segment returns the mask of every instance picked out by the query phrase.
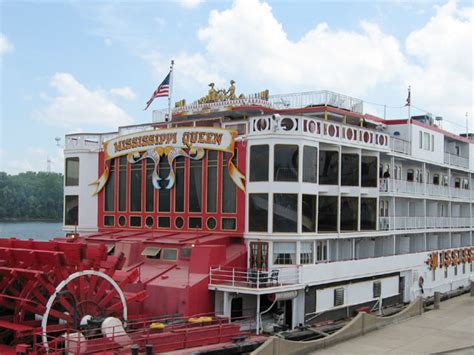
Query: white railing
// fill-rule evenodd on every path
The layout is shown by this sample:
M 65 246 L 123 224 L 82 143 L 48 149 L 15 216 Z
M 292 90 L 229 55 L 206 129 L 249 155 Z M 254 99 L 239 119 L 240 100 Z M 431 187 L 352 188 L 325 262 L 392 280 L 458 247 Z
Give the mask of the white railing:
M 470 199 L 471 191 L 467 189 L 456 188 L 442 185 L 426 184 L 417 182 L 402 180 L 387 178 L 381 178 L 379 184 L 379 192 L 396 193 L 417 194 L 421 195 L 445 197 L 450 197 L 464 199 Z
M 66 135 L 65 140 L 65 149 L 98 149 L 102 148 L 103 142 L 110 138 L 113 135 L 109 134 L 69 134 L 71 135 Z
M 438 217 L 430 216 L 428 217 L 379 217 L 379 230 L 399 230 L 418 229 L 447 228 L 471 228 L 471 219 L 468 217 Z
M 242 288 L 251 288 L 256 289 L 272 287 L 279 287 L 291 285 L 295 285 L 300 283 L 300 272 L 299 267 L 281 268 L 274 268 L 267 270 L 244 270 L 239 268 L 221 267 L 210 268 L 210 285 L 219 286 L 226 286 Z
M 447 165 L 448 164 L 465 168 L 469 168 L 469 159 L 465 157 L 459 156 L 445 151 L 444 156 L 444 161 Z
M 271 95 L 269 98 L 269 102 L 271 102 L 275 108 L 281 109 L 290 108 L 301 108 L 315 106 L 331 106 L 347 110 L 358 113 L 363 113 L 363 100 L 358 99 L 337 93 L 330 91 L 324 90 L 322 91 L 318 91 L 299 93 L 276 95 Z
M 411 152 L 411 143 L 408 141 L 395 137 L 391 137 L 391 147 L 392 151 L 400 153 L 409 155 Z

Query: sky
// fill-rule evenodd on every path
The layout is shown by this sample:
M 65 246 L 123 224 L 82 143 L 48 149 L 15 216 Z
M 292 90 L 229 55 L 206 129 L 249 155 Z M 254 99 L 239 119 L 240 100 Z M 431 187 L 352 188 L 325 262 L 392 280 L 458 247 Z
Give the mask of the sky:
M 269 89 L 271 95 L 322 90 L 330 90 L 364 100 L 365 112 L 382 116 L 385 104 L 387 118 L 406 118 L 408 113 L 404 106 L 409 84 L 412 91 L 412 114 L 430 113 L 443 117 L 443 127 L 458 133 L 465 131 L 466 115 L 474 132 L 473 105 L 473 54 L 474 10 L 472 1 L 383 1 L 261 0 L 207 1 L 203 0 L 135 1 L 12 1 L 0 0 L 0 170 L 12 174 L 30 170 L 45 171 L 49 157 L 52 171 L 63 172 L 62 148 L 56 144 L 55 138 L 60 136 L 62 144 L 65 134 L 84 132 L 109 132 L 121 125 L 150 123 L 153 110 L 167 107 L 167 98 L 157 98 L 148 111 L 142 111 L 151 94 L 168 73 L 170 62 L 174 58 L 173 102 L 184 98 L 189 102 L 206 95 L 209 82 L 215 82 L 217 88 L 227 88 L 231 79 L 236 80 L 236 92 L 247 94 Z

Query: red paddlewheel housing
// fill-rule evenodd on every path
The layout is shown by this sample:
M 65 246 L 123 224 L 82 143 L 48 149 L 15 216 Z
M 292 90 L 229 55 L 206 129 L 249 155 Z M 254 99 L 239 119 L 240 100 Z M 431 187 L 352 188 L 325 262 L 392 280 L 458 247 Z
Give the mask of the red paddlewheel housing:
M 142 302 L 146 297 L 145 290 L 131 293 L 122 291 L 138 280 L 139 274 L 137 270 L 128 272 L 120 271 L 125 261 L 123 256 L 109 256 L 104 245 L 87 245 L 83 243 L 26 241 L 11 239 L 0 240 L 0 343 L 12 345 L 21 342 L 31 342 L 32 332 L 40 326 L 42 333 L 55 336 L 66 328 L 77 329 L 84 316 L 101 317 L 113 316 L 127 321 L 127 304 L 134 302 Z M 47 348 L 46 336 L 42 339 Z

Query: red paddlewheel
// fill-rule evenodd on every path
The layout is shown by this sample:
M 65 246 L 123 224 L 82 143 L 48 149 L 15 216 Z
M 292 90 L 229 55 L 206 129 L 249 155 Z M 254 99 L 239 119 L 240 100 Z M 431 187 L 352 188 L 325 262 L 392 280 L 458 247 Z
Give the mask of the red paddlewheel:
M 0 344 L 12 344 L 32 340 L 24 334 L 25 329 L 41 327 L 44 336 L 42 340 L 45 348 L 49 348 L 47 336 L 58 336 L 67 328 L 71 330 L 78 329 L 81 321 L 85 316 L 100 317 L 113 316 L 127 321 L 127 303 L 134 301 L 142 301 L 146 296 L 144 292 L 134 293 L 126 293 L 122 291 L 126 286 L 137 281 L 138 272 L 127 272 L 119 271 L 125 262 L 123 257 L 107 256 L 105 246 L 90 246 L 83 244 L 60 243 L 56 242 L 39 242 L 27 241 L 29 249 L 16 245 L 3 246 L 0 240 Z

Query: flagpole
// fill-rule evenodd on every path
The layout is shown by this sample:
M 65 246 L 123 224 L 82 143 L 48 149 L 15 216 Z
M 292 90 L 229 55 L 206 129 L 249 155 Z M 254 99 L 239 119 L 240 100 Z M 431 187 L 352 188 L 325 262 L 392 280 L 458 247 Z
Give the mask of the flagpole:
M 408 88 L 408 103 L 407 101 L 408 107 L 408 126 L 409 132 L 410 150 L 410 154 L 412 154 L 413 150 L 412 134 L 411 115 L 411 85 L 409 85 Z
M 168 105 L 168 121 L 171 121 L 172 119 L 172 111 L 171 104 L 172 98 L 173 80 L 173 72 L 174 60 L 171 60 L 170 71 L 170 84 L 169 88 Z

